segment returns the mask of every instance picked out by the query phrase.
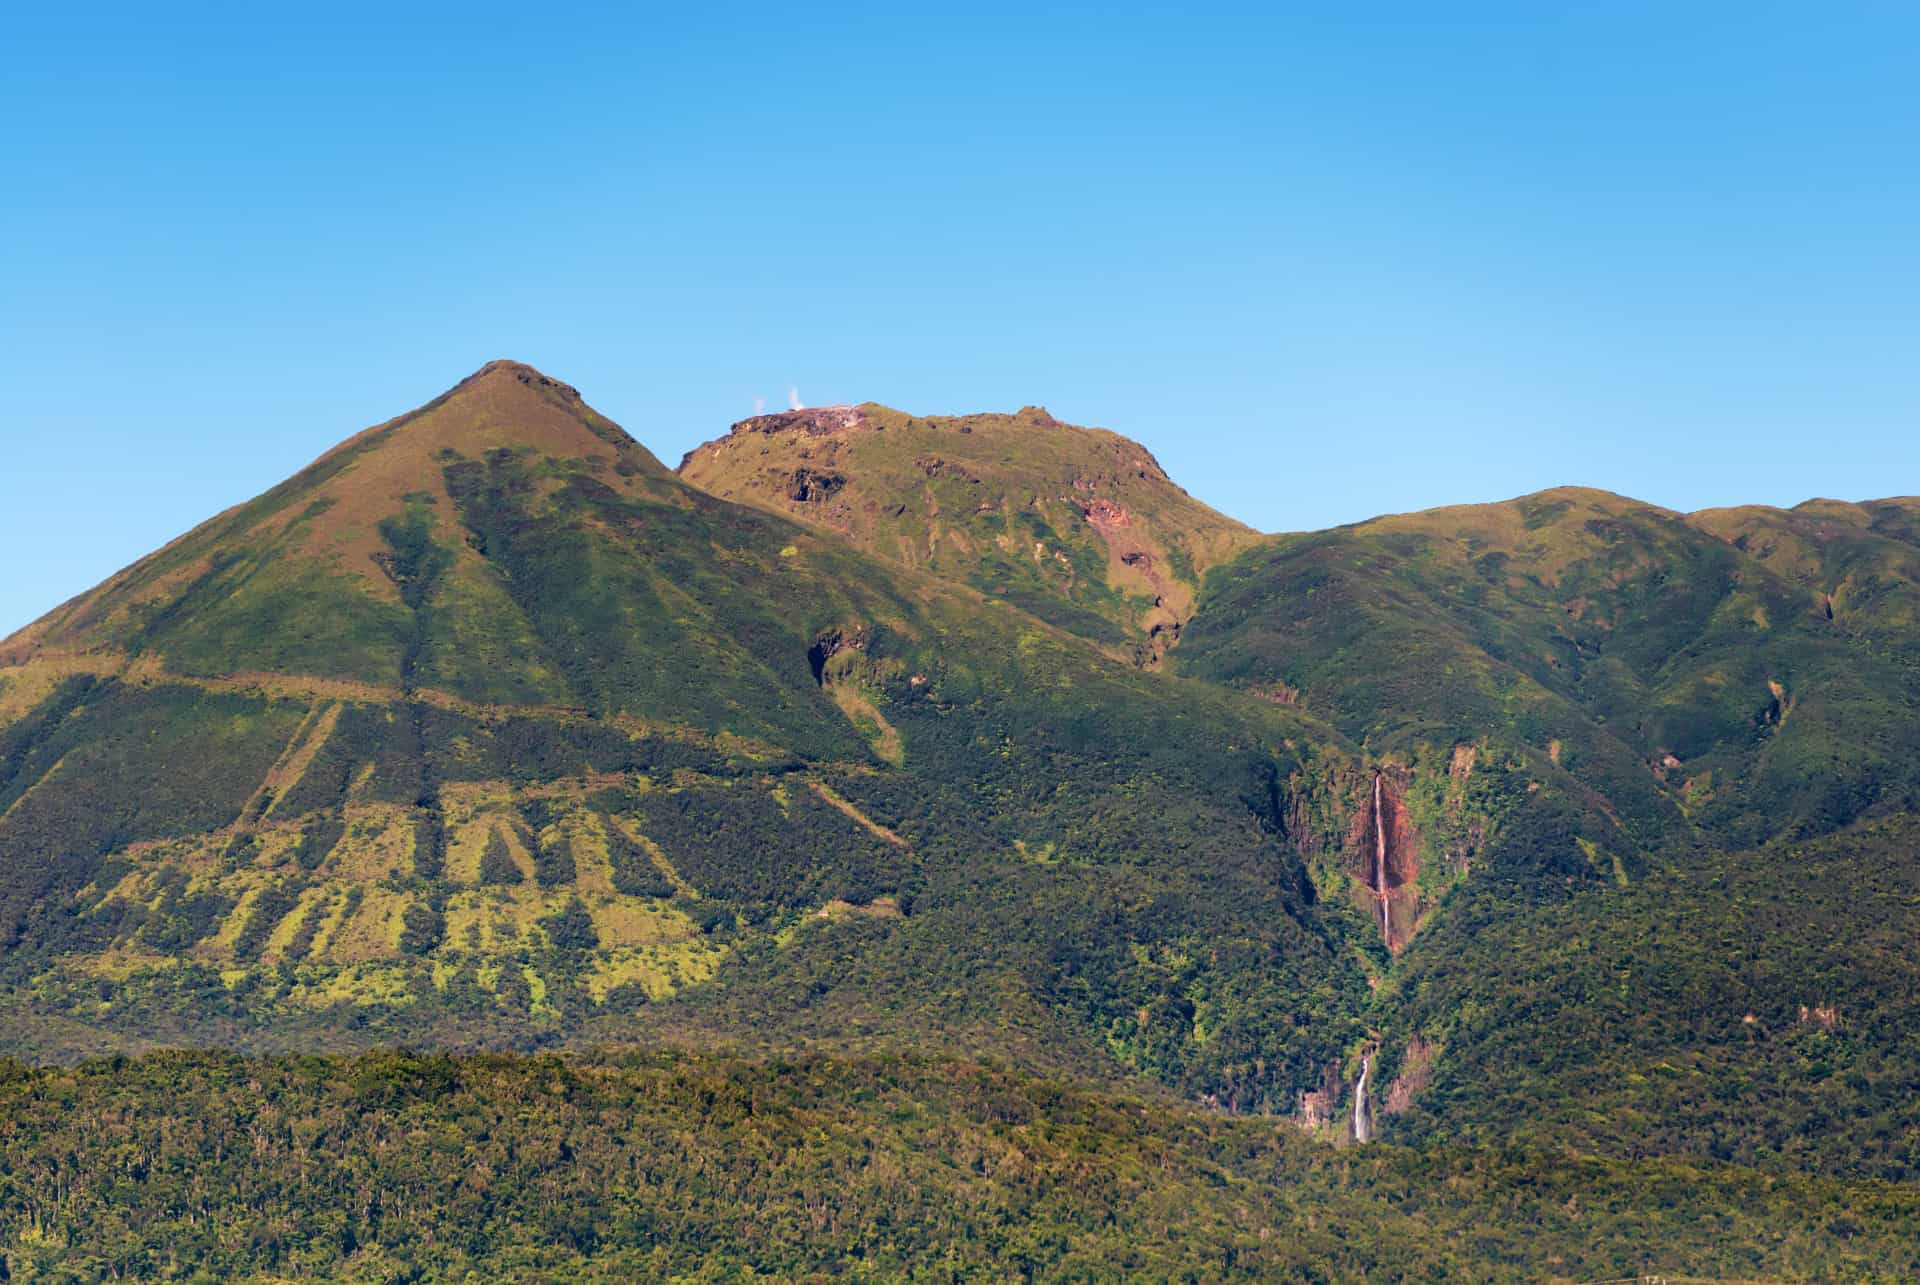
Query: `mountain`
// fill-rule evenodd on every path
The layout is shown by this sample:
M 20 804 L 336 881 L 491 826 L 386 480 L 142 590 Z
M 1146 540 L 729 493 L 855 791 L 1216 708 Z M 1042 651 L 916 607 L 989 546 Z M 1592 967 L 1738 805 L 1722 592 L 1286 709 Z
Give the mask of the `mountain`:
M 1037 406 L 1008 415 L 914 416 L 869 402 L 756 416 L 685 455 L 679 476 L 712 494 L 767 509 L 834 534 L 865 551 L 991 592 L 1069 631 L 1156 664 L 1186 624 L 1206 570 L 1254 540 L 1253 531 L 1192 499 L 1140 444 L 1106 430 L 1065 425 Z
M 1920 500 L 1678 512 L 1579 487 L 1296 534 L 1258 535 L 1186 496 L 1136 443 L 1044 414 L 918 418 L 871 404 L 756 416 L 669 469 L 567 386 L 519 363 L 495 362 L 0 641 L 0 1052 L 44 1064 L 186 1044 L 208 1052 L 31 1068 L 0 1060 L 0 1128 L 28 1158 L 0 1176 L 0 1263 L 13 1273 L 156 1274 L 186 1244 L 219 1272 L 429 1274 L 421 1245 L 459 1224 L 462 1270 L 641 1274 L 908 1270 L 939 1260 L 958 1276 L 1265 1275 L 1570 1280 L 1657 1270 L 1900 1279 L 1919 1223 L 1920 987 L 1906 949 L 1920 926 Z M 304 1140 L 377 1178 L 387 1206 L 340 1203 L 292 1160 Z M 214 1217 L 193 1175 L 218 1171 L 233 1197 Z

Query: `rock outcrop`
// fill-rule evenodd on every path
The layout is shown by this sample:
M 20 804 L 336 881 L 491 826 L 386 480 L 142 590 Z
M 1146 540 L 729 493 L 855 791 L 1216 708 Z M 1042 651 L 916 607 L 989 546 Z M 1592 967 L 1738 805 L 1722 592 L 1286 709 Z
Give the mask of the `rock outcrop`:
M 871 420 L 863 408 L 851 404 L 808 408 L 754 416 L 732 424 L 730 435 L 798 433 L 809 436 L 824 436 L 839 432 L 868 427 Z

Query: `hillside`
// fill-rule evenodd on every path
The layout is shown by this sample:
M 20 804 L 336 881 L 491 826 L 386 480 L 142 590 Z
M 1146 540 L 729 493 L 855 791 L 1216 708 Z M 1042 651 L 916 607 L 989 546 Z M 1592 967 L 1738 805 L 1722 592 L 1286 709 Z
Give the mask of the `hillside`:
M 971 585 L 1076 633 L 1156 665 L 1185 625 L 1205 571 L 1253 540 L 1253 531 L 1197 502 L 1171 480 L 1146 448 L 1113 432 L 1064 424 L 1037 406 L 1008 415 L 915 416 L 871 403 L 756 416 L 687 454 L 677 472 L 706 492 L 764 508 L 835 534 L 868 552 Z
M 1814 499 L 1786 511 L 1758 506 L 1703 511 L 1689 516 L 1690 523 L 1720 538 L 1813 595 L 1820 610 L 1843 631 L 1884 656 L 1920 665 L 1920 498 L 1906 497 L 1857 504 Z
M 1400 1098 L 1387 1134 L 1400 1140 L 1557 1147 L 1610 1156 L 1664 1155 L 1805 1174 L 1868 1176 L 1913 1184 L 1920 1174 L 1920 969 L 1911 949 L 1920 927 L 1920 821 L 1908 814 L 1809 842 L 1783 842 L 1757 852 L 1701 855 L 1683 870 L 1652 876 L 1625 889 L 1588 889 L 1556 901 L 1529 900 L 1496 883 L 1471 887 L 1396 981 L 1380 1074 L 1423 1087 Z
M 1791 576 L 1744 547 L 1723 514 L 1691 518 L 1603 492 L 1566 488 L 1508 502 L 1389 517 L 1313 535 L 1275 537 L 1218 570 L 1178 655 L 1178 670 L 1316 714 L 1382 753 L 1443 756 L 1461 743 L 1487 743 L 1590 791 L 1642 849 L 1753 846 L 1778 835 L 1813 836 L 1868 815 L 1913 809 L 1920 800 L 1920 681 L 1903 612 L 1908 583 L 1897 579 L 1851 622 L 1829 611 L 1830 585 L 1847 583 L 1845 569 Z M 1903 567 L 1895 540 L 1866 538 L 1872 556 Z

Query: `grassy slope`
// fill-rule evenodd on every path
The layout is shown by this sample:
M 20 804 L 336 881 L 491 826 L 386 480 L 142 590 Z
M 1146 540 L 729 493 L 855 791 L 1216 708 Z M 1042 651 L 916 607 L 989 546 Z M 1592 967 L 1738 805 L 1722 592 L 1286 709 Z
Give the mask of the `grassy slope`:
M 1809 501 L 1790 510 L 1750 507 L 1703 511 L 1689 516 L 1690 523 L 1715 535 L 1812 593 L 1837 626 L 1881 654 L 1920 664 L 1920 498 L 1909 497 L 1854 504 L 1828 500 Z

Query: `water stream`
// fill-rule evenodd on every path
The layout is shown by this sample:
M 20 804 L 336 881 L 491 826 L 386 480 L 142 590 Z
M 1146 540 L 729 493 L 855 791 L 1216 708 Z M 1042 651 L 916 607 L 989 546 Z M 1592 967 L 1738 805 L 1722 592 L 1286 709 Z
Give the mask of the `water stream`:
M 1372 1122 L 1367 1098 L 1371 1061 L 1371 1053 L 1363 1055 L 1362 1070 L 1355 1087 L 1352 1123 L 1354 1138 L 1357 1143 L 1366 1143 L 1371 1141 Z
M 1390 947 L 1392 938 L 1388 887 L 1387 845 L 1382 804 L 1383 796 L 1382 777 L 1376 773 L 1373 784 L 1373 806 L 1376 835 L 1375 872 L 1375 890 L 1379 899 L 1383 939 Z

